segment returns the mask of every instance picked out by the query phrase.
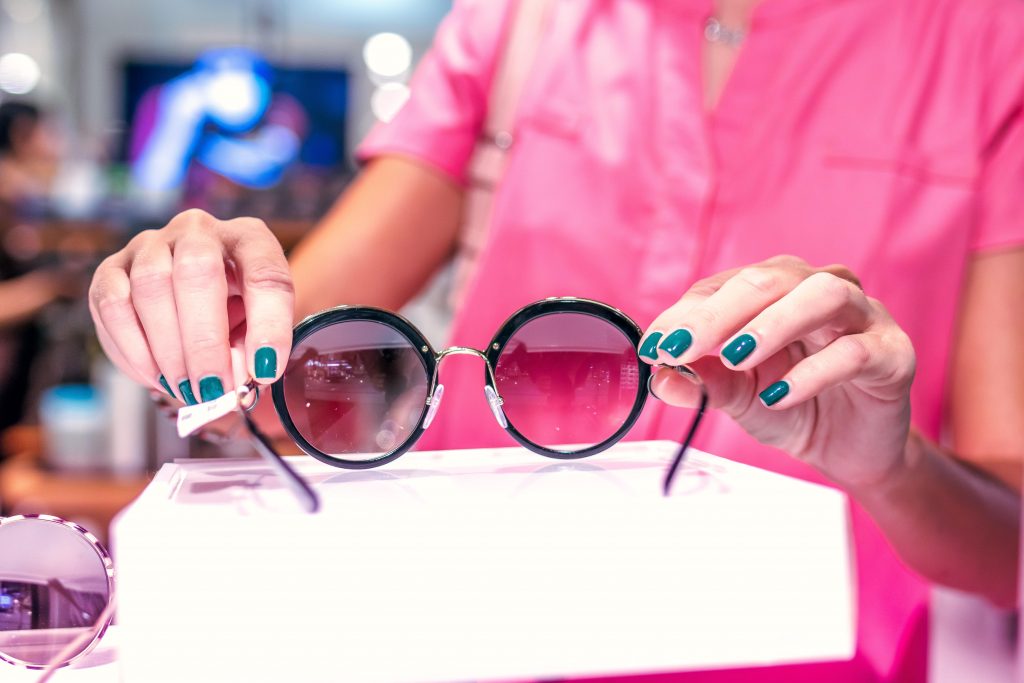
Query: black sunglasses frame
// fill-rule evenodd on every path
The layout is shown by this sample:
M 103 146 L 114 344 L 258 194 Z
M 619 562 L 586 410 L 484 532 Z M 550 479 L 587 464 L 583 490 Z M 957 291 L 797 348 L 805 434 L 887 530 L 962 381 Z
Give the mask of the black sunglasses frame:
M 325 328 L 350 321 L 369 321 L 385 325 L 401 334 L 417 351 L 430 382 L 428 394 L 415 428 L 398 448 L 370 460 L 348 460 L 325 453 L 311 444 L 299 431 L 290 414 L 285 396 L 285 374 L 270 387 L 275 409 L 288 434 L 306 454 L 329 465 L 345 469 L 372 469 L 394 461 L 413 447 L 425 431 L 424 426 L 438 380 L 439 363 L 449 352 L 464 352 L 479 356 L 485 361 L 484 382 L 502 401 L 495 385 L 494 369 L 508 342 L 520 328 L 532 321 L 545 316 L 570 313 L 596 317 L 616 327 L 636 348 L 642 336 L 642 329 L 621 311 L 597 301 L 567 297 L 547 299 L 530 304 L 517 311 L 504 322 L 484 351 L 456 347 L 437 353 L 420 331 L 410 322 L 396 313 L 368 306 L 342 306 L 311 315 L 299 323 L 293 330 L 293 348 L 306 338 Z M 536 444 L 520 433 L 506 417 L 504 428 L 515 441 L 529 450 L 542 456 L 563 460 L 584 458 L 606 450 L 625 436 L 639 417 L 648 397 L 652 368 L 637 357 L 639 378 L 637 394 L 629 415 L 618 430 L 600 443 L 575 451 L 566 451 L 549 448 Z M 707 406 L 707 396 L 701 384 L 702 398 L 687 435 L 665 477 L 664 490 L 667 495 L 674 476 L 685 455 Z M 697 379 L 695 374 L 687 368 L 679 367 L 677 371 Z
M 414 325 L 400 315 L 381 309 L 362 306 L 342 306 L 311 315 L 294 327 L 292 340 L 293 348 L 306 338 L 325 328 L 352 321 L 370 321 L 390 327 L 404 336 L 417 351 L 428 377 L 435 377 L 438 363 L 437 355 L 430 344 Z M 393 450 L 375 458 L 361 461 L 344 459 L 325 453 L 314 446 L 301 434 L 290 415 L 286 399 L 284 386 L 286 371 L 271 387 L 273 402 L 277 413 L 288 434 L 305 453 L 329 465 L 344 469 L 372 469 L 393 461 L 412 448 L 424 432 L 424 422 L 430 404 L 425 403 L 418 419 L 416 427 L 403 443 Z
M 613 325 L 626 337 L 634 348 L 638 346 L 643 332 L 633 321 L 620 311 L 602 303 L 581 299 L 553 298 L 536 302 L 521 309 L 504 322 L 484 352 L 488 365 L 485 369 L 485 383 L 500 396 L 489 368 L 497 368 L 498 360 L 508 343 L 518 330 L 528 323 L 545 316 L 560 314 L 581 314 L 598 318 Z M 639 375 L 638 390 L 629 414 L 621 427 L 606 439 L 599 443 L 581 450 L 563 451 L 542 446 L 531 441 L 516 429 L 510 420 L 505 428 L 509 435 L 522 446 L 537 454 L 557 459 L 580 459 L 602 452 L 620 440 L 627 434 L 641 414 L 649 393 L 647 389 L 651 374 L 651 366 L 637 359 Z

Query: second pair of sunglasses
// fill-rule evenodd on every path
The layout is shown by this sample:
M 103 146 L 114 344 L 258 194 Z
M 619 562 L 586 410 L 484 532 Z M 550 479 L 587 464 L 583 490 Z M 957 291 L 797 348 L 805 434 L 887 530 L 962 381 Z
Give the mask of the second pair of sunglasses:
M 445 357 L 466 353 L 484 361 L 482 389 L 496 421 L 517 443 L 542 456 L 571 460 L 599 453 L 623 438 L 638 418 L 647 399 L 652 369 L 636 355 L 643 330 L 621 311 L 600 302 L 576 298 L 551 298 L 531 304 L 511 315 L 484 350 L 453 346 L 437 352 L 414 325 L 395 313 L 369 307 L 343 306 L 310 316 L 294 328 L 293 345 L 283 376 L 272 386 L 273 403 L 289 435 L 305 453 L 327 464 L 348 469 L 366 469 L 389 463 L 410 449 L 429 426 L 443 403 L 444 389 L 438 373 Z M 707 397 L 699 380 L 686 368 L 678 368 L 700 384 L 702 398 L 677 455 L 666 471 L 663 487 L 666 494 L 706 408 Z

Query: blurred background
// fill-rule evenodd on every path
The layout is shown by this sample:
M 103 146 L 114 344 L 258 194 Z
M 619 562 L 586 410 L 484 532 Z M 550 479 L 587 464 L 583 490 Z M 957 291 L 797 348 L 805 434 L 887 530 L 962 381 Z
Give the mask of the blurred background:
M 50 513 L 80 522 L 103 539 L 111 517 L 138 493 L 163 461 L 232 449 L 176 439 L 171 422 L 158 414 L 146 392 L 112 370 L 96 343 L 84 296 L 95 264 L 142 229 L 157 227 L 183 208 L 200 207 L 222 217 L 251 214 L 265 220 L 287 249 L 309 229 L 354 175 L 353 147 L 377 120 L 390 118 L 408 97 L 407 81 L 451 0 L 181 0 L 171 3 L 148 0 L 0 0 L 0 514 Z

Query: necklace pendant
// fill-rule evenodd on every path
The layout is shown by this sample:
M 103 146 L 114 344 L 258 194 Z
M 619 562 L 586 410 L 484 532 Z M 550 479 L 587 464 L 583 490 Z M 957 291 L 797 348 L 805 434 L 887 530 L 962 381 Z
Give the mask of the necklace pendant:
M 729 47 L 734 48 L 739 47 L 743 42 L 746 36 L 746 30 L 731 28 L 724 25 L 715 17 L 709 17 L 705 23 L 704 32 L 704 36 L 707 41 L 711 43 L 721 43 Z

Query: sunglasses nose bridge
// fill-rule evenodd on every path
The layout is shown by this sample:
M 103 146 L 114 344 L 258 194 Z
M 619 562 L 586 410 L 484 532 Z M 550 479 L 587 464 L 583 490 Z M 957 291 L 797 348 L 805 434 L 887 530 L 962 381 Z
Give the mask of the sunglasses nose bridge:
M 470 355 L 481 359 L 484 363 L 487 369 L 492 385 L 496 383 L 493 369 L 491 364 L 485 353 L 479 350 L 468 347 L 457 346 L 453 346 L 445 349 L 438 354 L 435 359 L 436 361 L 434 372 L 435 376 L 433 384 L 436 384 L 436 380 L 440 367 L 441 361 L 451 355 Z
M 458 346 L 452 346 L 443 350 L 435 357 L 439 364 L 441 360 L 450 355 L 472 355 L 480 358 L 490 366 L 486 356 L 482 351 L 468 347 Z
M 441 361 L 451 355 L 468 355 L 480 358 L 484 363 L 491 381 L 490 385 L 484 387 L 485 395 L 489 406 L 497 422 L 503 429 L 507 428 L 508 423 L 501 406 L 505 403 L 496 390 L 497 385 L 492 364 L 484 352 L 473 348 L 460 346 L 451 346 L 437 354 L 435 367 L 431 385 L 431 392 L 428 396 L 428 403 L 429 407 L 427 423 L 424 428 L 432 422 L 440 402 L 440 395 L 434 400 L 434 393 L 439 390 L 443 394 L 443 385 L 438 384 L 438 377 Z

